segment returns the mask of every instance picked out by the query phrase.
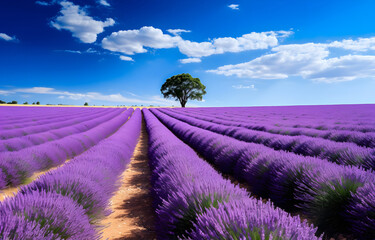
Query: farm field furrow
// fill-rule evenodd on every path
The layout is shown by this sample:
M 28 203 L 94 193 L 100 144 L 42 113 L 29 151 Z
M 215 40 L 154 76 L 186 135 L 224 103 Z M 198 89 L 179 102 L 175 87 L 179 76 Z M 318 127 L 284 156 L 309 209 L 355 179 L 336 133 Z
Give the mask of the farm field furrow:
M 256 143 L 261 144 L 276 150 L 282 150 L 306 156 L 316 157 L 340 164 L 341 165 L 346 165 L 362 167 L 366 169 L 375 169 L 375 149 L 360 147 L 353 143 L 346 143 L 336 142 L 329 140 L 322 139 L 304 136 L 287 136 L 241 128 L 242 127 L 227 126 L 206 121 L 176 113 L 163 109 L 154 111 L 160 111 L 171 116 L 194 126 L 232 137 L 241 141 Z
M 309 106 L 305 110 L 303 106 L 273 107 L 260 107 L 248 108 L 244 107 L 236 108 L 224 108 L 196 109 L 180 110 L 178 111 L 202 114 L 210 114 L 216 117 L 220 118 L 224 116 L 237 121 L 247 123 L 253 123 L 257 124 L 262 123 L 268 123 L 277 126 L 300 128 L 308 128 L 318 130 L 344 130 L 366 132 L 375 132 L 375 123 L 373 120 L 375 117 L 375 107 L 372 105 L 335 105 L 331 106 Z
M 204 108 L 200 109 L 179 110 L 184 112 L 209 114 L 218 118 L 225 117 L 237 120 L 241 122 L 256 123 L 265 122 L 279 126 L 298 128 L 302 127 L 319 130 L 326 130 L 331 129 L 340 130 L 348 130 L 366 132 L 375 130 L 375 124 L 371 121 L 374 116 L 366 111 L 371 111 L 374 107 L 371 105 L 361 105 L 361 107 L 356 106 L 351 108 L 351 104 L 338 109 L 330 109 L 331 106 L 317 106 L 321 110 L 311 108 L 316 106 L 309 106 L 309 109 L 303 109 L 303 106 L 274 107 L 255 107 L 253 110 L 245 107 L 237 108 L 213 108 L 205 111 Z
M 233 138 L 195 127 L 169 116 L 156 109 L 151 109 L 152 113 L 177 136 L 213 164 L 224 173 L 229 173 L 240 181 L 244 181 L 251 187 L 251 191 L 258 196 L 272 201 L 278 206 L 291 212 L 303 213 L 314 225 L 318 226 L 319 232 L 331 236 L 342 234 L 362 239 L 370 239 L 375 237 L 374 227 L 375 221 L 374 214 L 375 198 L 371 197 L 375 195 L 375 173 L 354 167 L 338 165 L 325 160 L 297 155 L 281 151 L 276 151 L 260 144 L 242 142 Z
M 311 128 L 280 126 L 274 123 L 267 123 L 267 120 L 261 120 L 250 123 L 242 118 L 224 117 L 221 115 L 208 114 L 203 112 L 199 112 L 199 114 L 192 112 L 175 110 L 174 112 L 182 114 L 199 119 L 223 125 L 230 126 L 240 127 L 249 129 L 254 130 L 267 132 L 277 134 L 293 136 L 305 136 L 321 138 L 330 140 L 338 142 L 352 142 L 360 146 L 366 147 L 375 148 L 375 132 L 362 132 L 346 130 L 338 130 L 334 129 L 334 126 L 327 127 L 327 130 L 320 130 Z
M 109 113 L 105 115 L 97 116 L 97 115 L 82 119 L 76 123 L 65 127 L 57 128 L 47 131 L 28 135 L 20 137 L 12 138 L 4 140 L 0 140 L 0 152 L 11 152 L 18 151 L 25 148 L 36 146 L 42 144 L 46 142 L 51 142 L 65 137 L 71 135 L 79 133 L 85 132 L 97 126 L 102 123 L 111 119 L 120 114 L 120 111 L 115 113 Z
M 4 140 L 5 139 L 9 139 L 17 137 L 26 136 L 31 134 L 40 133 L 56 129 L 63 127 L 70 126 L 73 124 L 79 123 L 85 120 L 82 119 L 87 119 L 85 116 L 73 119 L 69 118 L 71 117 L 66 116 L 63 120 L 57 122 L 53 121 L 51 123 L 45 124 L 40 124 L 36 126 L 32 126 L 24 128 L 18 128 L 6 130 L 3 130 L 1 133 L 0 138 Z M 101 115 L 100 113 L 98 114 L 90 114 L 91 118 L 94 118 Z M 118 114 L 122 111 L 121 110 L 117 110 L 117 114 Z
M 64 120 L 70 117 L 74 118 L 85 115 L 89 115 L 93 113 L 106 112 L 110 111 L 110 109 L 68 109 L 59 110 L 62 108 L 45 108 L 43 107 L 39 108 L 35 107 L 31 108 L 22 108 L 21 114 L 18 115 L 14 114 L 15 110 L 20 108 L 18 107 L 7 107 L 5 108 L 1 108 L 0 112 L 4 117 L 0 124 L 1 127 L 11 127 L 21 128 L 26 127 L 32 125 L 37 125 L 39 121 L 44 122 L 58 121 L 60 119 Z M 57 114 L 54 112 L 60 112 Z
M 112 118 L 120 114 L 120 112 L 111 113 L 91 116 L 81 118 L 74 123 L 70 125 L 66 126 L 59 126 L 48 131 L 40 132 L 19 137 L 4 140 L 0 140 L 0 152 L 9 152 L 18 151 L 25 148 L 34 146 L 39 145 L 46 142 L 49 142 L 60 139 L 69 135 L 80 133 L 87 131 Z
M 0 152 L 1 161 L 0 162 L 0 189 L 6 188 L 8 186 L 16 186 L 20 184 L 33 174 L 35 172 L 40 171 L 57 166 L 64 162 L 66 159 L 71 158 L 81 153 L 96 144 L 116 131 L 123 123 L 127 121 L 134 109 L 128 109 L 127 111 L 117 116 L 106 122 L 102 123 L 95 127 L 87 131 L 71 135 L 60 139 L 24 149 L 14 152 Z
M 299 217 L 293 217 L 278 208 L 274 208 L 270 202 L 265 203 L 250 197 L 246 191 L 234 185 L 219 174 L 206 162 L 198 157 L 194 151 L 171 133 L 148 109 L 143 110 L 149 136 L 149 155 L 152 174 L 152 184 L 157 216 L 157 229 L 160 239 L 175 239 L 179 238 L 186 239 L 241 239 L 249 235 L 256 239 L 274 237 L 302 239 L 318 239 L 315 235 L 315 229 L 299 219 Z
M 13 130 L 14 131 L 24 131 L 24 134 L 30 134 L 27 132 L 32 132 L 33 128 L 47 125 L 51 124 L 56 124 L 64 126 L 64 123 L 69 121 L 73 121 L 73 123 L 78 123 L 82 119 L 87 118 L 91 116 L 95 116 L 99 115 L 108 114 L 115 111 L 102 111 L 100 112 L 94 112 L 80 113 L 79 115 L 75 115 L 71 116 L 70 114 L 57 118 L 45 120 L 40 119 L 32 122 L 30 123 L 24 123 L 26 122 L 20 123 L 23 125 L 17 124 L 11 124 L 3 126 L 3 131 L 9 132 Z M 53 129 L 53 125 L 51 127 L 51 129 Z M 49 130 L 48 128 L 47 131 Z
M 110 209 L 112 212 L 109 216 L 105 217 L 99 224 L 105 227 L 101 232 L 102 239 L 114 240 L 125 239 L 156 240 L 156 236 L 154 220 L 155 213 L 152 205 L 151 186 L 150 180 L 151 176 L 149 165 L 148 152 L 148 137 L 145 125 L 143 121 L 140 137 L 128 167 L 122 174 L 119 188 L 110 200 Z
M 0 142 L 0 239 L 15 240 L 35 239 L 68 240 L 122 239 L 173 240 L 177 239 L 204 240 L 276 239 L 281 240 L 375 240 L 375 150 L 372 146 L 372 132 L 360 132 L 354 128 L 366 126 L 367 131 L 372 124 L 373 105 L 352 106 L 255 107 L 235 108 L 126 108 L 82 108 L 27 107 L 21 106 L 0 108 L 0 113 L 8 113 L 0 118 L 0 137 L 13 131 L 17 134 Z M 336 125 L 342 127 L 354 126 L 351 131 L 335 129 Z M 328 139 L 337 135 L 341 139 Z M 14 116 L 8 109 L 14 109 Z M 311 133 L 317 134 L 313 136 L 305 136 Z M 12 125 L 12 119 L 18 122 Z M 322 129 L 313 128 L 320 125 Z M 281 124 L 294 125 L 288 127 Z
M 99 221 L 108 214 L 109 200 L 118 187 L 119 177 L 126 168 L 130 160 L 140 132 L 142 116 L 140 110 L 136 110 L 130 119 L 113 134 L 84 153 L 74 158 L 67 164 L 40 177 L 29 185 L 22 187 L 15 197 L 5 199 L 0 205 L 0 237 L 15 239 L 100 239 L 100 230 Z

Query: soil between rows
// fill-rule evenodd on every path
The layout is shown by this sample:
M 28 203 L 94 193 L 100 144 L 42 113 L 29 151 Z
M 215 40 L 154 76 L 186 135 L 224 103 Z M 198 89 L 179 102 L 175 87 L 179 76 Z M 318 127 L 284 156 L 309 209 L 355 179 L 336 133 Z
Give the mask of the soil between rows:
M 130 239 L 139 240 L 149 240 L 156 239 L 156 235 L 154 227 L 154 210 L 152 204 L 152 198 L 150 194 L 151 185 L 150 182 L 150 175 L 151 175 L 148 163 L 148 134 L 147 134 L 144 122 L 143 123 L 140 137 L 128 167 L 121 176 L 121 184 L 119 189 L 111 199 L 110 202 L 112 213 L 100 222 L 105 227 L 102 232 L 102 239 L 119 240 L 132 240 Z

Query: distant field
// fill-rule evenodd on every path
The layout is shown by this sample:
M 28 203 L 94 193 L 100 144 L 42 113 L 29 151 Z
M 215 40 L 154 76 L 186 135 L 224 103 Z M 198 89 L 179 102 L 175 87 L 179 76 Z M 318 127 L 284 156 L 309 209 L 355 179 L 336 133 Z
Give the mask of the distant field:
M 375 239 L 375 105 L 290 106 L 284 107 L 169 108 L 146 108 L 141 109 L 108 107 L 8 106 L 0 106 L 0 188 L 4 199 L 0 204 L 0 239 L 97 239 L 101 237 L 115 239 L 136 237 L 142 239 L 340 239 Z

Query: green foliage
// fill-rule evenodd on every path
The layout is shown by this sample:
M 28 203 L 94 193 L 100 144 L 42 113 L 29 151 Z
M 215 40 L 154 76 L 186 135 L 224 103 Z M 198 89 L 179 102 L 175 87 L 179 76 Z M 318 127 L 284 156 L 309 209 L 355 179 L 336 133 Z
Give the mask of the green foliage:
M 170 77 L 166 81 L 162 86 L 160 90 L 164 97 L 165 98 L 174 98 L 177 100 L 179 100 L 182 107 L 185 107 L 186 103 L 187 103 L 188 99 L 202 101 L 203 94 L 206 94 L 205 87 L 201 82 L 199 78 L 193 78 L 190 74 L 185 73 L 177 75 Z
M 6 103 L 9 104 L 18 104 L 18 102 L 14 100 L 13 101 Z
M 6 104 L 6 102 L 1 100 L 0 99 L 0 104 Z
M 28 102 L 25 102 L 22 104 L 27 105 L 28 105 Z
M 274 232 L 267 229 L 267 226 L 263 226 L 262 228 L 255 228 L 257 227 L 251 228 L 242 229 L 239 227 L 235 227 L 236 223 L 230 223 L 232 224 L 227 224 L 226 228 L 227 232 L 226 235 L 230 235 L 231 239 L 235 240 L 239 240 L 244 239 L 243 236 L 246 236 L 246 239 L 257 240 L 285 240 L 284 233 L 276 230 Z M 224 240 L 228 239 L 227 236 L 223 236 L 222 233 L 217 232 L 218 237 L 217 240 Z
M 228 201 L 229 196 L 219 196 L 215 194 L 207 194 L 209 195 L 191 196 L 191 198 L 188 202 L 189 205 L 187 209 L 180 209 L 182 210 L 181 214 L 181 218 L 175 223 L 174 236 L 181 237 L 188 231 L 192 229 L 198 215 L 203 213 L 209 208 L 213 207 L 218 209 L 219 203 L 226 202 Z
M 37 100 L 36 105 L 40 105 L 40 102 L 38 101 Z
M 355 193 L 358 187 L 362 186 L 364 184 L 352 180 L 343 178 L 341 181 L 335 181 L 327 183 L 324 183 L 316 196 L 314 200 L 309 207 L 309 214 L 311 219 L 315 225 L 319 227 L 319 235 L 323 232 L 329 236 L 332 236 L 338 233 L 344 234 L 348 233 L 350 224 L 347 218 L 343 215 L 346 213 L 348 205 L 349 205 L 352 199 L 352 193 Z
M 86 102 L 85 101 L 84 106 L 88 106 L 90 105 Z

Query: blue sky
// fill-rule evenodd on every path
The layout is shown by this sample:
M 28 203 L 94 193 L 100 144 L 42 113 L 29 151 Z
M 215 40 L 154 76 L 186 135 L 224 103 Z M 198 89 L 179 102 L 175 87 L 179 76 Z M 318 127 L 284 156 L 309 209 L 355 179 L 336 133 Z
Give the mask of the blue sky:
M 159 88 L 167 78 L 179 73 L 189 73 L 194 77 L 199 77 L 208 88 L 203 102 L 191 101 L 186 106 L 248 106 L 273 105 L 375 103 L 375 2 L 371 0 L 363 1 L 280 1 L 218 0 L 214 1 L 120 0 L 0 0 L 0 99 L 7 101 L 30 102 L 74 104 L 81 105 L 85 102 L 98 105 L 179 105 L 176 101 L 163 99 Z

